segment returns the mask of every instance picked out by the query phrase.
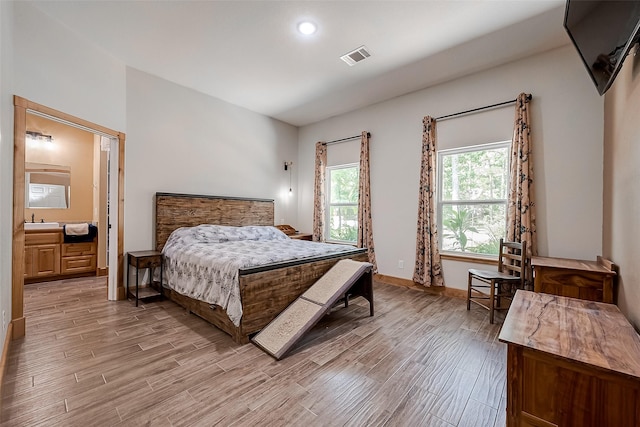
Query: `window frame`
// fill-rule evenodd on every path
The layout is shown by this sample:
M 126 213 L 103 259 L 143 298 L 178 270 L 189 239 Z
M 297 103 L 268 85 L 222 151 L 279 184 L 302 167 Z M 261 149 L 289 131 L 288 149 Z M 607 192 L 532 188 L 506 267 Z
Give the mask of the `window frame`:
M 336 170 L 354 168 L 358 169 L 358 177 L 359 175 L 359 163 L 347 163 L 338 165 L 328 166 L 325 169 L 325 178 L 326 176 L 325 191 L 326 196 L 325 205 L 325 241 L 330 243 L 351 244 L 357 244 L 357 236 L 355 241 L 344 240 L 330 239 L 330 219 L 331 207 L 341 207 L 345 206 L 347 207 L 354 206 L 356 210 L 356 217 L 358 212 L 359 204 L 357 201 L 354 203 L 331 203 L 331 173 Z
M 447 149 L 437 150 L 437 164 L 436 168 L 437 172 L 436 195 L 436 210 L 437 228 L 439 232 L 438 244 L 439 252 L 445 256 L 469 258 L 481 258 L 494 260 L 498 259 L 498 254 L 487 254 L 454 250 L 444 250 L 442 234 L 444 230 L 442 222 L 443 220 L 443 207 L 446 205 L 463 205 L 467 206 L 482 205 L 505 205 L 505 228 L 507 223 L 508 198 L 510 187 L 511 151 L 512 140 L 501 141 Z M 506 195 L 504 199 L 492 199 L 470 200 L 463 199 L 453 200 L 443 200 L 442 196 L 443 192 L 443 160 L 446 156 L 465 153 L 492 150 L 492 149 L 507 148 L 508 158 L 507 157 L 506 175 L 507 181 Z

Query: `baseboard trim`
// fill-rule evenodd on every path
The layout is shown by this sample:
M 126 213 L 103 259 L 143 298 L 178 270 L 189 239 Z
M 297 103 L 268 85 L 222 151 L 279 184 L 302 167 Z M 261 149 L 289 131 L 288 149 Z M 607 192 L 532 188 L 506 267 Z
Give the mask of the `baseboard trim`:
M 104 276 L 108 276 L 109 272 L 108 267 L 106 268 L 98 268 L 97 271 L 97 276 L 100 277 Z
M 97 277 L 97 271 L 93 271 L 91 272 L 86 272 L 66 274 L 59 274 L 54 276 L 46 277 L 40 277 L 24 278 L 24 284 L 31 284 L 36 283 L 56 281 L 61 280 L 78 278 L 87 277 Z
M 20 339 L 21 338 L 25 336 L 26 332 L 26 325 L 25 318 L 24 316 L 19 318 L 11 320 L 12 330 L 12 340 Z
M 396 286 L 400 286 L 435 295 L 442 295 L 455 298 L 466 299 L 467 297 L 467 291 L 453 288 L 448 288 L 445 286 L 436 286 L 426 287 L 416 283 L 411 280 L 380 274 L 375 274 L 374 279 L 380 282 Z
M 417 284 L 411 280 L 375 273 L 374 278 L 376 280 L 388 284 L 415 289 L 417 290 L 424 291 L 426 288 Z
M 10 344 L 13 339 L 13 322 L 10 322 L 7 329 L 4 342 L 3 347 L 2 355 L 0 361 L 0 396 L 2 396 L 4 380 L 5 373 L 7 364 L 8 356 L 10 349 Z M 1 410 L 1 403 L 2 399 L 0 399 L 0 412 Z

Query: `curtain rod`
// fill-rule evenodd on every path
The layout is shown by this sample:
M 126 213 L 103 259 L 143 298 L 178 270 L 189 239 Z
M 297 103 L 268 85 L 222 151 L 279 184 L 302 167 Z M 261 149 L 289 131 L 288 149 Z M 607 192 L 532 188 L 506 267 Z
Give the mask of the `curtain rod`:
M 324 142 L 323 145 L 329 145 L 344 142 L 356 139 L 361 138 L 361 135 L 356 135 L 354 136 L 353 136 L 336 140 L 327 142 Z M 371 135 L 368 131 L 367 133 L 367 137 L 369 138 L 372 136 Z
M 486 106 L 468 110 L 443 116 L 438 117 L 435 119 L 436 121 L 440 120 L 454 117 L 476 112 L 501 106 L 510 104 L 514 103 L 518 100 L 516 99 L 511 100 Z M 527 102 L 532 99 L 532 95 L 528 94 L 526 97 Z

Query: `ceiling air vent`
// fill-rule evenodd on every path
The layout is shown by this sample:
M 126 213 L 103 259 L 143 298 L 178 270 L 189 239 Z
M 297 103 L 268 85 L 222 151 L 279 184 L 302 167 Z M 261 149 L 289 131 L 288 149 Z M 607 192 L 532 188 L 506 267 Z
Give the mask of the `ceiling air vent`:
M 359 62 L 364 60 L 371 56 L 371 55 L 365 46 L 362 46 L 342 56 L 340 58 L 350 66 L 352 66 Z

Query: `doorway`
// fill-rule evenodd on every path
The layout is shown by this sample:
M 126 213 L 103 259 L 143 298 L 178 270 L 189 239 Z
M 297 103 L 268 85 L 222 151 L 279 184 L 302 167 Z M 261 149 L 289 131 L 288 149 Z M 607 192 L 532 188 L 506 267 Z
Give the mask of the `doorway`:
M 90 132 L 99 137 L 101 148 L 109 153 L 108 174 L 109 198 L 107 202 L 109 213 L 105 236 L 109 241 L 108 260 L 108 292 L 106 296 L 110 300 L 118 300 L 125 299 L 125 292 L 123 282 L 123 266 L 124 200 L 123 196 L 124 174 L 124 148 L 125 138 L 124 134 L 21 98 L 14 95 L 14 174 L 13 197 L 13 246 L 12 269 L 12 309 L 13 339 L 19 338 L 25 335 L 25 321 L 23 307 L 25 255 L 25 234 L 24 230 L 26 181 L 25 176 L 25 156 L 27 121 L 28 115 L 32 114 Z

